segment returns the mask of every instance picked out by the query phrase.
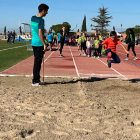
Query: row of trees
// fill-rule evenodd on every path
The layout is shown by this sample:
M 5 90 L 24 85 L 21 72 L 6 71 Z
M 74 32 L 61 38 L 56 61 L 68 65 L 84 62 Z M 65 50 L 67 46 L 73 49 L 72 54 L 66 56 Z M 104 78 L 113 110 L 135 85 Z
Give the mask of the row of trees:
M 106 35 L 107 33 L 107 26 L 108 28 L 110 21 L 111 23 L 110 19 L 112 19 L 112 16 L 109 16 L 108 12 L 108 8 L 101 7 L 103 8 L 99 8 L 98 14 L 99 13 L 100 14 L 96 17 L 91 18 L 91 20 L 97 25 L 92 25 L 91 23 L 91 27 L 95 27 L 91 29 L 94 30 L 96 27 L 97 29 L 102 35 Z M 50 28 L 52 29 L 57 33 L 59 32 L 63 25 L 64 26 L 66 27 L 66 33 L 68 34 L 70 30 L 71 26 L 68 22 L 64 22 L 61 24 L 54 25 Z M 87 32 L 86 21 L 86 17 L 85 15 L 83 21 L 82 25 L 81 32 Z M 79 28 L 77 31 L 79 32 Z
M 139 36 L 140 34 L 140 28 L 127 28 L 126 31 L 127 36 L 129 34 L 129 30 L 132 29 L 133 29 L 134 33 L 134 34 Z
M 63 22 L 62 24 L 52 25 L 51 29 L 55 31 L 56 33 L 60 32 L 61 28 L 64 26 L 65 26 L 65 30 L 66 34 L 68 34 L 70 30 L 71 26 L 68 22 Z

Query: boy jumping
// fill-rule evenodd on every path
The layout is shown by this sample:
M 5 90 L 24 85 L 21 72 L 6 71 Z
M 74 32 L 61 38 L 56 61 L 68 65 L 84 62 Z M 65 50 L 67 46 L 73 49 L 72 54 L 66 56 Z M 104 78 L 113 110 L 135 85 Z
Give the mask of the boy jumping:
M 121 45 L 126 53 L 129 54 L 129 53 L 122 44 L 119 40 L 118 38 L 117 40 L 117 36 L 115 31 L 113 31 L 110 33 L 110 37 L 105 40 L 102 44 L 105 44 L 107 46 L 106 50 L 107 58 L 108 56 L 107 60 L 109 69 L 111 67 L 111 63 L 120 63 L 120 59 L 118 55 L 116 53 L 116 48 L 117 44 Z M 113 60 L 111 60 L 112 57 Z

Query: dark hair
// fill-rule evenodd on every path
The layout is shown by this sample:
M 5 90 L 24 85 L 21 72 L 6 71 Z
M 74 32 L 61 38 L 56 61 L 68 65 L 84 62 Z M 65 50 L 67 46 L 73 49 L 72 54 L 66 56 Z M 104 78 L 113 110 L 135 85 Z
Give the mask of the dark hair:
M 135 37 L 133 30 L 134 29 L 129 29 L 130 33 L 131 34 L 134 39 Z
M 96 36 L 94 37 L 99 39 L 99 36 Z
M 61 29 L 66 26 L 63 25 Z
M 116 36 L 117 35 L 115 31 L 111 31 L 110 34 L 110 36 Z
M 40 4 L 38 7 L 39 13 L 43 11 L 44 9 L 46 12 L 49 8 L 49 6 L 45 4 Z

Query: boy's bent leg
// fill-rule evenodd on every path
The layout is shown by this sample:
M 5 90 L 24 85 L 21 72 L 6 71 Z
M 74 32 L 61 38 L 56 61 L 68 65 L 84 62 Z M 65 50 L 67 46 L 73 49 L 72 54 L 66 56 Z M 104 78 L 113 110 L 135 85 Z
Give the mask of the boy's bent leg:
M 33 78 L 32 82 L 35 83 L 39 83 L 40 81 L 40 73 L 42 60 L 44 53 L 43 51 L 44 47 L 45 46 L 34 47 L 33 45 L 34 57 L 34 61 L 33 74 Z
M 111 49 L 107 49 L 106 51 L 107 57 L 108 67 L 111 68 L 111 60 L 112 54 Z
M 116 53 L 112 52 L 112 59 L 114 60 L 111 60 L 111 63 L 120 63 L 121 61 L 119 57 Z

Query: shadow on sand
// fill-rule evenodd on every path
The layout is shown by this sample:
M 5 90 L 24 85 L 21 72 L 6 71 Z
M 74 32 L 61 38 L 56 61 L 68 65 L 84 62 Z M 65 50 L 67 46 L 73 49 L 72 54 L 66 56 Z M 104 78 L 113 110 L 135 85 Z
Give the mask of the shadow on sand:
M 86 78 L 82 79 L 84 78 L 69 80 L 71 81 L 66 81 L 56 82 L 58 81 L 50 82 L 41 82 L 40 85 L 44 85 L 57 84 L 74 84 L 80 82 L 93 82 L 105 80 L 109 78 L 113 78 L 111 79 L 116 78 L 118 77 L 112 77 L 102 78 L 96 77 L 92 77 L 90 78 Z

